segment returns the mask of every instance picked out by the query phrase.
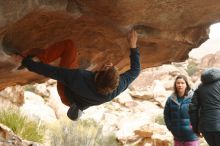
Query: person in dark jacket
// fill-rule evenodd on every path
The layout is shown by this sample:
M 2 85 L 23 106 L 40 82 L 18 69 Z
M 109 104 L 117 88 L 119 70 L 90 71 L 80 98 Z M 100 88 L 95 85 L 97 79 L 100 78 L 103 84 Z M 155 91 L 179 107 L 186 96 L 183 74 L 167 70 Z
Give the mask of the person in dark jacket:
M 194 131 L 199 134 L 201 132 L 205 139 L 209 145 L 210 146 L 219 146 L 220 144 L 220 68 L 208 68 L 202 73 L 201 78 L 201 83 L 195 91 L 195 92 L 191 101 L 189 110 L 190 118 Z
M 170 130 L 174 137 L 174 146 L 198 146 L 199 144 L 197 135 L 193 132 L 192 127 L 190 123 L 190 120 L 188 112 L 189 104 L 191 101 L 191 97 L 192 99 L 193 92 L 191 89 L 186 77 L 182 75 L 180 75 L 176 77 L 174 84 L 174 93 L 167 99 L 164 110 L 164 120 L 169 132 Z
M 89 71 L 82 69 L 77 68 L 75 69 L 69 69 L 64 67 L 60 67 L 52 66 L 48 64 L 40 62 L 33 61 L 31 57 L 27 57 L 23 58 L 19 55 L 14 55 L 15 59 L 22 62 L 22 65 L 30 71 L 49 77 L 56 80 L 63 85 L 64 94 L 69 103 L 65 105 L 71 106 L 70 107 L 66 115 L 72 120 L 77 120 L 80 115 L 82 111 L 91 106 L 98 105 L 110 101 L 117 96 L 127 88 L 131 82 L 135 80 L 139 74 L 141 69 L 140 65 L 139 54 L 139 50 L 136 45 L 137 39 L 137 34 L 135 30 L 132 30 L 128 36 L 128 40 L 130 47 L 130 69 L 120 75 L 119 74 L 116 67 L 111 64 L 105 64 L 100 70 L 95 72 Z

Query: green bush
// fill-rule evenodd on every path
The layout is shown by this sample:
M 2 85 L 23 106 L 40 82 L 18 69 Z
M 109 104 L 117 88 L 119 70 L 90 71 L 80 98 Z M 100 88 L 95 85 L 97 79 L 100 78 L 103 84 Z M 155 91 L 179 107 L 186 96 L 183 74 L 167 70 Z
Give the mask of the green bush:
M 22 115 L 19 111 L 17 111 L 14 109 L 3 109 L 5 110 L 0 110 L 0 123 L 7 126 L 8 127 L 17 135 L 24 139 L 31 141 L 38 142 L 42 143 L 43 142 L 44 134 L 43 126 L 38 125 L 38 123 L 34 121 L 29 120 L 26 116 Z
M 34 88 L 34 84 L 28 84 L 24 86 L 24 91 L 27 91 L 34 92 L 35 86 Z
M 101 126 L 93 120 L 80 120 L 76 122 L 66 121 L 58 121 L 60 122 L 55 124 L 57 125 L 51 125 L 50 131 L 48 135 L 48 140 L 50 146 L 62 146 L 60 145 L 67 146 L 102 146 L 107 145 L 116 146 L 118 145 L 116 141 L 116 139 L 114 135 L 110 135 L 109 137 L 102 137 Z
M 197 70 L 198 69 L 198 65 L 197 64 L 193 62 L 189 62 L 188 66 L 187 67 L 186 71 L 190 77 L 191 76 L 194 75 L 194 74 Z
M 99 146 L 106 146 L 104 145 L 109 146 L 119 146 L 119 144 L 116 140 L 116 135 L 113 133 L 109 134 L 109 135 L 104 137 L 104 136 L 100 139 L 99 140 L 98 142 L 97 142 Z
M 156 116 L 155 119 L 155 123 L 162 125 L 165 125 L 165 121 L 164 120 L 163 114 L 160 114 Z

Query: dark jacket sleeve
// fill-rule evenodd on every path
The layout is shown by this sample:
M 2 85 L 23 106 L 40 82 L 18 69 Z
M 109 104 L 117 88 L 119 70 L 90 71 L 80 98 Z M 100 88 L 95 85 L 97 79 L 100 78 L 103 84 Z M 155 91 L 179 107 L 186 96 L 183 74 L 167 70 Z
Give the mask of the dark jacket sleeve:
M 167 127 L 167 129 L 171 131 L 171 126 L 170 113 L 170 99 L 168 98 L 165 105 L 164 110 L 164 121 Z
M 69 82 L 73 77 L 76 72 L 76 70 L 73 70 L 60 67 L 53 66 L 39 62 L 37 62 L 33 61 L 31 57 L 27 57 L 23 59 L 22 64 L 25 68 L 26 67 L 29 71 L 37 73 L 46 77 L 48 77 L 59 81 L 65 84 L 68 84 L 68 80 Z
M 198 98 L 199 98 L 198 89 L 196 89 L 194 93 L 190 104 L 189 105 L 189 111 L 190 121 L 194 132 L 196 133 L 200 132 L 198 130 L 199 118 L 200 104 Z
M 138 76 L 141 70 L 140 61 L 140 56 L 139 49 L 137 48 L 131 48 L 130 51 L 130 69 L 122 74 L 120 76 L 120 83 L 119 85 L 120 91 L 124 91 L 132 81 L 134 81 Z
M 110 100 L 111 100 L 117 96 L 126 89 L 127 89 L 127 88 L 132 81 L 136 79 L 139 74 L 141 70 L 140 63 L 140 61 L 139 56 L 140 58 L 139 49 L 137 48 L 131 48 L 130 51 L 130 69 L 128 70 L 122 74 L 120 76 L 119 84 L 116 90 L 114 90 L 111 94 L 107 95 L 109 99 Z

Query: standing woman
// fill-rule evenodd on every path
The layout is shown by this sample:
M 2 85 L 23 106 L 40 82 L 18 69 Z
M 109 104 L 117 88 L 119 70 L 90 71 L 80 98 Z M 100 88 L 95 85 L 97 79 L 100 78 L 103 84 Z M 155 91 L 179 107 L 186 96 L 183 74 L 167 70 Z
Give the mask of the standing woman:
M 188 112 L 189 110 L 189 104 L 191 101 L 193 93 L 190 87 L 186 77 L 184 75 L 180 75 L 176 77 L 174 84 L 174 93 L 169 97 L 168 98 L 165 105 L 164 113 L 164 117 L 165 123 L 169 131 L 173 134 L 174 138 L 174 146 L 198 146 L 199 144 L 197 135 L 193 132 L 191 124 L 190 125 L 190 120 Z

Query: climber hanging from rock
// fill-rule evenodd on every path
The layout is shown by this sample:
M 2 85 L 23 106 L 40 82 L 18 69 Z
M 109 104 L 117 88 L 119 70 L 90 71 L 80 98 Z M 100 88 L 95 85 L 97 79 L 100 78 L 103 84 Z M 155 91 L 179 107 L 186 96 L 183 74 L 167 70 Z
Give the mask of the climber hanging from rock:
M 139 54 L 139 50 L 136 45 L 137 41 L 137 35 L 136 31 L 132 29 L 128 35 L 128 42 L 130 46 L 130 69 L 123 73 L 119 75 L 117 68 L 111 63 L 103 65 L 98 71 L 94 72 L 78 68 L 76 60 L 77 55 L 77 51 L 72 40 L 66 40 L 58 42 L 54 44 L 43 50 L 41 49 L 34 49 L 35 51 L 34 56 L 23 55 L 18 52 L 12 53 L 12 58 L 17 62 L 22 64 L 22 66 L 26 68 L 30 71 L 57 80 L 57 90 L 62 102 L 66 105 L 70 107 L 66 115 L 72 120 L 77 120 L 81 115 L 83 110 L 91 106 L 98 105 L 110 101 L 126 89 L 131 82 L 136 79 L 139 74 L 141 69 L 140 65 Z M 47 64 L 58 58 L 60 58 L 60 62 L 58 67 Z M 37 58 L 40 61 L 33 61 Z

